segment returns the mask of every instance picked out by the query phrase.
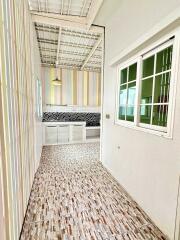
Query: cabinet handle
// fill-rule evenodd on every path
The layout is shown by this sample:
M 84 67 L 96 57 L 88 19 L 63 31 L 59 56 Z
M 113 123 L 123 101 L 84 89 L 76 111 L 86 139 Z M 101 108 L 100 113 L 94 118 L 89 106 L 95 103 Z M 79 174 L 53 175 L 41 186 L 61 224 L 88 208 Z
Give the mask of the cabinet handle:
M 46 126 L 49 127 L 58 127 L 56 126 Z

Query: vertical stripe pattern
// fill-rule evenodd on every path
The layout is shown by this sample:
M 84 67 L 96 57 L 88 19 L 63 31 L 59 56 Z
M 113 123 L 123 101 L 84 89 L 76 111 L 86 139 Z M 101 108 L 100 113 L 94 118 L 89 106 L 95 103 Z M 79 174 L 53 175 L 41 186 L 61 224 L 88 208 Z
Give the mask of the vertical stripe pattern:
M 34 25 L 31 21 L 28 2 L 26 1 L 17 1 L 13 0 L 9 1 L 0 0 L 0 89 L 0 120 L 1 124 L 0 131 L 0 174 L 3 186 L 3 215 L 5 226 L 3 226 L 3 232 L 0 233 L 1 239 L 6 239 L 10 240 L 19 239 L 21 229 L 30 194 L 31 189 L 35 173 L 39 164 L 42 138 L 39 143 L 37 139 L 41 134 L 41 122 L 36 117 L 36 95 L 37 79 L 41 80 L 41 66 L 39 52 Z M 48 93 L 43 97 L 49 96 L 49 91 L 45 81 L 43 87 Z M 46 70 L 43 69 L 42 75 L 45 80 Z M 45 103 L 48 100 L 44 99 Z
M 88 106 L 100 106 L 101 102 L 101 77 L 100 73 L 83 71 L 64 69 L 58 69 L 58 76 L 62 81 L 62 86 L 54 86 L 52 81 L 56 76 L 56 70 L 53 68 L 43 67 L 42 74 L 42 78 L 44 89 L 43 93 L 44 95 L 43 97 L 45 104 L 66 105 L 69 104 L 69 105 Z
M 87 93 L 87 87 L 88 83 L 87 85 L 88 81 L 88 74 L 85 70 L 84 72 L 83 87 L 83 105 L 86 106 L 87 106 L 87 102 L 88 98 Z
M 77 70 L 74 70 L 73 73 L 73 105 L 77 105 Z
M 50 97 L 51 101 L 50 99 L 52 105 L 53 104 L 55 103 L 54 98 L 54 88 L 53 81 L 55 78 L 55 70 L 56 69 L 52 68 L 50 70 L 50 80 L 49 78 L 50 84 Z

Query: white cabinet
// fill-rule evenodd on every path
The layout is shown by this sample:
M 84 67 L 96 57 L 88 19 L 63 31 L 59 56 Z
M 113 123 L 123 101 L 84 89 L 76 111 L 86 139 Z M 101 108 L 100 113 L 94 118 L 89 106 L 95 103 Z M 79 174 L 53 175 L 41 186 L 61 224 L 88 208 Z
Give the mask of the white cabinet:
M 47 125 L 45 128 L 45 143 L 48 144 L 57 144 L 58 142 L 58 134 L 57 130 L 58 132 L 58 127 L 55 125 Z
M 80 142 L 84 142 L 86 139 L 86 132 L 85 128 L 86 124 L 85 122 L 62 122 L 54 123 L 56 122 L 49 123 L 45 122 L 44 125 L 44 143 L 45 145 L 62 144 L 73 143 Z
M 73 143 L 75 141 L 83 141 L 84 133 L 84 126 L 82 125 L 77 125 L 79 124 L 75 125 L 77 124 L 73 125 L 72 126 L 72 139 Z
M 70 130 L 69 132 L 70 128 L 69 125 L 59 125 L 58 128 L 58 143 L 68 143 L 70 139 Z

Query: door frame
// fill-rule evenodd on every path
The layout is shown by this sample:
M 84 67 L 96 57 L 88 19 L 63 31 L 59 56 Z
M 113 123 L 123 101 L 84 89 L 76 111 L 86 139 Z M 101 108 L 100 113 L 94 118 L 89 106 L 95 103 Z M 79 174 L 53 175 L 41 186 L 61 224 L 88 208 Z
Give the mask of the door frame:
M 103 124 L 104 108 L 103 102 L 104 98 L 104 74 L 105 52 L 105 28 L 104 26 L 94 25 L 100 27 L 104 29 L 102 36 L 102 55 L 101 72 L 101 102 L 100 111 L 101 115 L 100 120 L 100 161 L 103 162 Z

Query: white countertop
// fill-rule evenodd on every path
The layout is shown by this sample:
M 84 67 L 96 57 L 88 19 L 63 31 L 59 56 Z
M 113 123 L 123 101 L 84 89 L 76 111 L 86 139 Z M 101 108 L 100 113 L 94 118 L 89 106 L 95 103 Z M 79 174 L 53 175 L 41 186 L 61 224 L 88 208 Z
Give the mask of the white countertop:
M 86 125 L 86 122 L 81 122 L 83 121 L 79 122 L 74 122 L 76 121 L 72 122 L 43 122 L 43 124 L 48 125 Z

